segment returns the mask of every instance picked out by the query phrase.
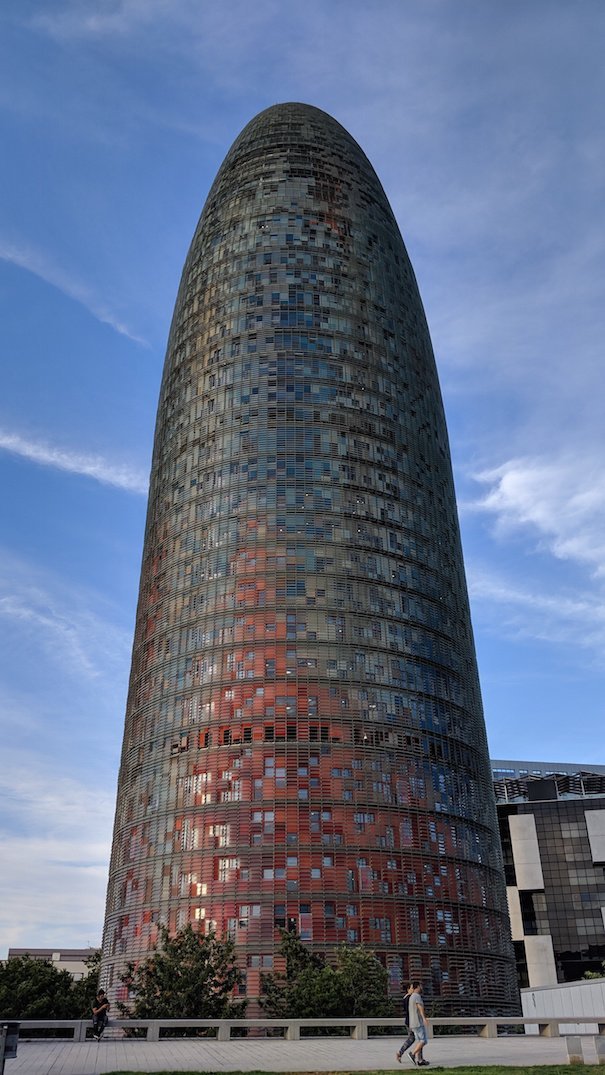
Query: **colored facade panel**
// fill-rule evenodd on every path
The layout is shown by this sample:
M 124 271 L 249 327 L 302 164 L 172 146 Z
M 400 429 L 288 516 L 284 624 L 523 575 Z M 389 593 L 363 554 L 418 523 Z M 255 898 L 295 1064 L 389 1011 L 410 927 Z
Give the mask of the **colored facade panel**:
M 226 157 L 209 195 L 186 261 L 171 328 L 159 406 L 103 942 L 105 982 L 115 991 L 123 962 L 146 955 L 161 921 L 175 930 L 190 922 L 235 938 L 254 998 L 262 969 L 273 966 L 280 928 L 297 928 L 303 939 L 324 952 L 341 942 L 370 945 L 387 965 L 394 994 L 411 975 L 421 977 L 444 1011 L 509 1010 L 517 1001 L 500 847 L 471 628 L 445 422 L 429 335 L 413 272 L 387 199 L 366 156 L 337 122 L 315 108 L 291 104 L 267 109 L 245 128 Z

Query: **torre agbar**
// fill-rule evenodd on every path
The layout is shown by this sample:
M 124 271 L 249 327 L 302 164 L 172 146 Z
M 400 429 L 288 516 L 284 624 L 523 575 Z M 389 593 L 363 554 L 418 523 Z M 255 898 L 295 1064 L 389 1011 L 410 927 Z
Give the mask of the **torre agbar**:
M 395 997 L 411 978 L 421 978 L 436 1013 L 504 1013 L 516 1010 L 517 992 L 496 813 L 476 664 L 445 421 L 429 333 L 411 264 L 382 186 L 361 148 L 334 119 L 312 106 L 289 103 L 267 108 L 248 124 L 233 144 L 212 186 L 186 259 L 169 337 L 159 404 L 106 911 L 102 981 L 116 997 L 125 963 L 148 956 L 164 923 L 172 933 L 185 926 L 234 938 L 253 1012 L 263 971 L 279 970 L 281 930 L 296 930 L 307 945 L 327 956 L 341 943 L 368 946 L 385 965 Z

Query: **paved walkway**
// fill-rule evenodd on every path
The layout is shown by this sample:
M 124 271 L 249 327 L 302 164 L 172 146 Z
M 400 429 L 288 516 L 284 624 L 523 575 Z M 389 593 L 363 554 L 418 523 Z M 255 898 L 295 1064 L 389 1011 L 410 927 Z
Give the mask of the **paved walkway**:
M 170 1040 L 157 1043 L 129 1040 L 77 1043 L 52 1041 L 19 1042 L 17 1057 L 6 1061 L 5 1075 L 93 1075 L 124 1070 L 148 1073 L 172 1071 L 242 1071 L 301 1072 L 381 1070 L 397 1069 L 410 1075 L 414 1067 L 405 1057 L 400 1068 L 395 1061 L 395 1053 L 401 1039 L 381 1037 L 365 1041 L 324 1039 L 288 1041 L 282 1039 L 218 1042 L 214 1040 Z M 565 1038 L 543 1038 L 531 1036 L 484 1039 L 477 1037 L 442 1037 L 430 1041 L 424 1054 L 431 1064 L 452 1067 L 470 1064 L 526 1065 L 568 1063 Z M 585 1063 L 597 1063 L 592 1037 L 583 1039 Z

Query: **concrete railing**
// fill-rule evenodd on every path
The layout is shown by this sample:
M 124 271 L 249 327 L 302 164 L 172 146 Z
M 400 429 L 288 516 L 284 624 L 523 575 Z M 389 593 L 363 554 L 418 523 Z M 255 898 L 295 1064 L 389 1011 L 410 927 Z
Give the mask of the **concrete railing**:
M 404 1023 L 400 1018 L 351 1018 L 332 1019 L 142 1019 L 110 1020 L 108 1028 L 137 1032 L 149 1042 L 159 1042 L 163 1031 L 189 1031 L 206 1030 L 220 1042 L 231 1041 L 231 1030 L 282 1031 L 286 1040 L 300 1040 L 302 1029 L 326 1031 L 332 1029 L 336 1031 L 348 1030 L 351 1038 L 361 1040 L 373 1036 L 370 1031 L 392 1029 L 393 1035 L 403 1032 Z M 460 1028 L 461 1034 L 473 1032 L 484 1038 L 497 1038 L 501 1029 L 508 1033 L 517 1026 L 522 1033 L 527 1026 L 537 1029 L 539 1034 L 546 1037 L 557 1037 L 564 1033 L 576 1036 L 578 1024 L 594 1027 L 593 1034 L 605 1038 L 605 1017 L 588 1017 L 583 1015 L 574 1017 L 536 1017 L 436 1018 L 430 1020 L 431 1034 L 439 1036 L 440 1027 Z M 20 1027 L 20 1039 L 28 1039 L 30 1031 L 50 1030 L 55 1040 L 58 1031 L 65 1031 L 64 1037 L 77 1042 L 84 1042 L 93 1023 L 89 1020 L 22 1020 Z M 195 1035 L 183 1033 L 183 1037 Z

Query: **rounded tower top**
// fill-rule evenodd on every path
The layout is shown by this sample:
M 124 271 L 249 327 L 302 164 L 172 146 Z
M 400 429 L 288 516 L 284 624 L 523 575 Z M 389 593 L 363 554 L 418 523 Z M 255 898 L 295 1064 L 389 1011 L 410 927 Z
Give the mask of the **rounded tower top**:
M 353 201 L 397 233 L 397 240 L 401 240 L 396 222 L 382 185 L 369 159 L 349 132 L 331 115 L 313 105 L 295 102 L 274 104 L 257 114 L 243 129 L 232 145 L 218 173 L 206 203 L 206 209 L 213 204 L 215 195 L 224 193 L 226 180 L 232 182 L 236 170 L 238 183 L 245 178 L 248 190 L 253 177 L 266 188 L 266 181 L 272 179 L 316 179 L 309 192 L 312 199 L 326 201 L 335 206 L 350 204 L 352 193 L 357 191 Z M 205 227 L 208 223 L 206 213 L 202 215 Z M 265 189 L 263 193 L 266 198 L 270 192 Z

